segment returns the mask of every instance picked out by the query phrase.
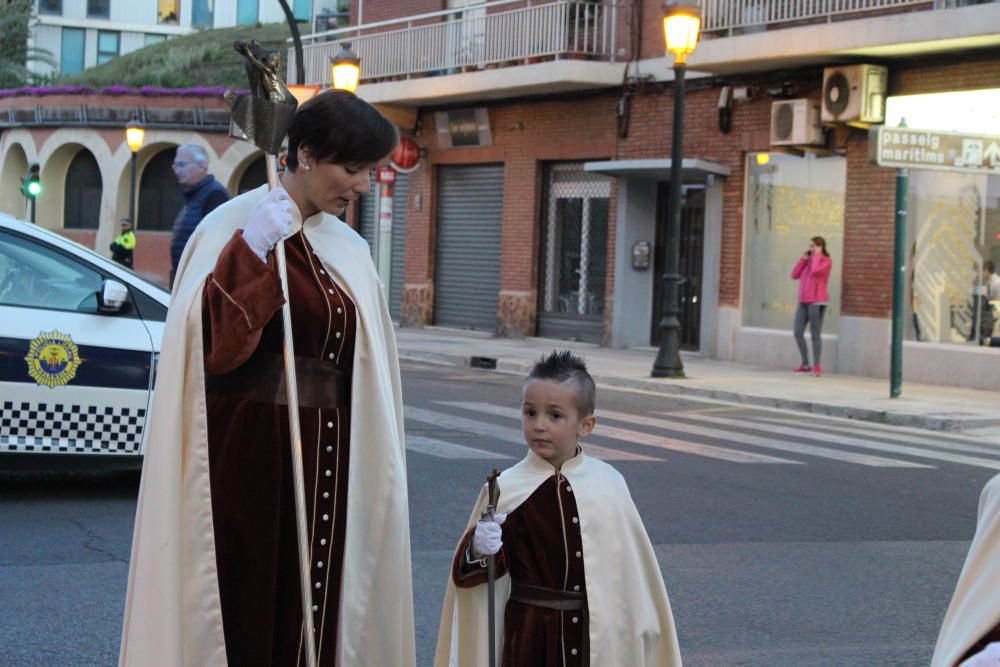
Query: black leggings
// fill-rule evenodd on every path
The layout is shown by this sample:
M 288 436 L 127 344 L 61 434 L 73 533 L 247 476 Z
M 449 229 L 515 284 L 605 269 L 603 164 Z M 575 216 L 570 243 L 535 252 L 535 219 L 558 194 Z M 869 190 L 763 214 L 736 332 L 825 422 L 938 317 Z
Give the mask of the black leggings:
M 822 343 L 821 335 L 826 306 L 822 304 L 813 304 L 799 303 L 796 313 L 794 327 L 794 336 L 800 352 L 803 366 L 810 367 L 807 347 L 804 335 L 806 324 L 809 324 L 812 341 L 814 362 L 817 366 L 821 364 Z

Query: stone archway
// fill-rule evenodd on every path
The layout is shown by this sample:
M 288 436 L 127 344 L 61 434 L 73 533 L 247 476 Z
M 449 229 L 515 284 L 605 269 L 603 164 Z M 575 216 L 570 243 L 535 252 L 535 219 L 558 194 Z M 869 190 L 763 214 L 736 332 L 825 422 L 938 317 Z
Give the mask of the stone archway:
M 137 230 L 171 232 L 176 217 L 184 205 L 182 190 L 172 169 L 172 163 L 178 147 L 172 146 L 158 152 L 147 159 L 143 168 L 138 188 L 139 194 L 137 213 Z
M 95 230 L 99 228 L 103 187 L 103 181 L 97 160 L 88 149 L 82 148 L 72 159 L 67 168 L 65 184 L 63 224 L 64 229 L 82 229 Z
M 267 174 L 265 157 L 261 155 L 247 166 L 240 177 L 236 191 L 237 195 L 253 190 L 267 183 Z
M 27 173 L 28 163 L 25 151 L 21 145 L 16 143 L 10 145 L 5 155 L 0 175 L 0 213 L 5 213 L 18 218 L 27 218 L 27 201 L 21 192 L 21 178 Z

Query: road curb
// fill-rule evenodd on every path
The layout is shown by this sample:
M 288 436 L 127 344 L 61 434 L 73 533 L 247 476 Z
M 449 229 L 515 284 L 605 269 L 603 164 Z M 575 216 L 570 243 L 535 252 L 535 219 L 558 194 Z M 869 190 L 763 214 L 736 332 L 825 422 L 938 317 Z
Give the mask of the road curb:
M 819 415 L 852 419 L 869 422 L 947 432 L 957 432 L 1000 425 L 997 420 L 986 418 L 967 418 L 925 415 L 830 404 L 816 401 L 789 399 L 755 395 L 734 391 L 710 389 L 686 385 L 682 381 L 666 382 L 595 373 L 593 377 L 599 385 L 611 388 L 639 390 L 667 396 L 686 396 L 709 399 L 757 407 L 777 408 Z M 457 367 L 486 369 L 504 373 L 522 375 L 527 373 L 534 364 L 524 361 L 437 352 L 399 350 L 399 360 Z

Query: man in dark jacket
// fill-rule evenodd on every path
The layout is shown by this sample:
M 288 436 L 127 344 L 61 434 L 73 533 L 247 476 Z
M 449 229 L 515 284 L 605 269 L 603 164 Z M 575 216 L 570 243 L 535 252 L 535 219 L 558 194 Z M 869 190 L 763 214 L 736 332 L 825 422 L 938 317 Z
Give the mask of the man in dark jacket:
M 173 169 L 179 183 L 184 189 L 185 206 L 180 211 L 173 226 L 170 251 L 171 255 L 171 286 L 180 259 L 188 240 L 195 228 L 206 215 L 230 198 L 224 186 L 208 173 L 208 156 L 204 149 L 196 145 L 184 145 L 177 149 L 173 165 Z

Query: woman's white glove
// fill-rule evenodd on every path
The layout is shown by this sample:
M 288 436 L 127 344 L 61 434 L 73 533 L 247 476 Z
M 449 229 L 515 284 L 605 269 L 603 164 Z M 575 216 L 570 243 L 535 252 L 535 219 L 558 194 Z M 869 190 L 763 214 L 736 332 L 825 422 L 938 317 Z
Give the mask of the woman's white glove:
M 246 226 L 243 232 L 243 239 L 251 249 L 262 261 L 266 261 L 267 253 L 274 247 L 277 242 L 288 235 L 291 229 L 292 219 L 292 202 L 287 192 L 281 188 L 276 188 L 269 192 L 251 212 Z
M 992 642 L 982 651 L 976 654 L 963 662 L 961 667 L 995 667 L 1000 666 L 1000 642 Z
M 496 514 L 493 521 L 478 521 L 473 538 L 473 548 L 475 555 L 482 557 L 496 554 L 502 546 L 502 531 L 501 526 L 504 522 L 506 518 L 507 514 Z

